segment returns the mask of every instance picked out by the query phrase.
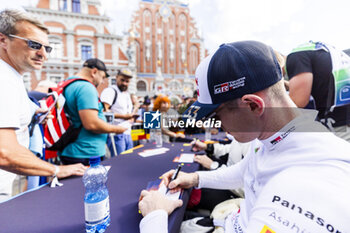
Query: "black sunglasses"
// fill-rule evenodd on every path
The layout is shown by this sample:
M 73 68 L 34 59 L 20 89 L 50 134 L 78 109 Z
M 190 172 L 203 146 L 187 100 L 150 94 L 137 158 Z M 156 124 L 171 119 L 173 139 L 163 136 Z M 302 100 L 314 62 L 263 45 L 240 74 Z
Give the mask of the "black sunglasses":
M 35 50 L 39 50 L 44 46 L 46 52 L 49 53 L 52 51 L 52 47 L 43 45 L 41 43 L 28 39 L 14 35 L 10 34 L 9 36 L 15 38 L 27 41 L 27 43 L 28 47 Z

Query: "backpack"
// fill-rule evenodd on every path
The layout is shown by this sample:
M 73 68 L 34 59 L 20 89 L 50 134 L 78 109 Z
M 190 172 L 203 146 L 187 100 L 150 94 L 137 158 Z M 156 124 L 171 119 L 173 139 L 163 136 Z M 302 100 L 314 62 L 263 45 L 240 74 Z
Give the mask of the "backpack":
M 65 80 L 59 83 L 56 88 L 50 88 L 48 96 L 43 99 L 39 101 L 41 108 L 48 109 L 49 114 L 53 115 L 53 119 L 48 119 L 46 124 L 44 126 L 44 138 L 46 149 L 46 154 L 49 156 L 45 156 L 46 159 L 58 156 L 57 155 L 57 151 L 61 151 L 70 143 L 74 142 L 77 138 L 79 134 L 82 127 L 74 128 L 68 114 L 65 112 L 64 107 L 66 99 L 63 94 L 66 87 L 72 83 L 76 81 L 90 81 L 84 79 L 78 78 L 73 79 Z
M 111 87 L 114 91 L 115 93 L 112 103 L 109 107 L 110 110 L 111 108 L 115 103 L 118 95 L 118 94 L 117 90 L 115 88 Z

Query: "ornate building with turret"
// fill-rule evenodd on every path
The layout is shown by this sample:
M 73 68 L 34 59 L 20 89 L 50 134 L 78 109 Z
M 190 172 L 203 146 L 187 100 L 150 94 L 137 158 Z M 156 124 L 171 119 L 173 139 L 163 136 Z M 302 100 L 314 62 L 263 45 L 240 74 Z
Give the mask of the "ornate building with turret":
M 139 3 L 139 8 L 132 16 L 131 24 L 129 32 L 129 51 L 133 56 L 132 62 L 136 65 L 137 75 L 136 84 L 137 94 L 142 96 L 163 93 L 169 96 L 176 96 L 183 95 L 192 96 L 195 86 L 194 76 L 196 67 L 207 54 L 202 38 L 195 24 L 194 20 L 190 15 L 189 9 L 187 1 L 171 0 L 141 0 Z
M 78 72 L 85 60 L 92 57 L 97 57 L 105 62 L 112 78 L 109 83 L 105 83 L 98 88 L 100 91 L 110 84 L 115 82 L 115 76 L 118 69 L 128 67 L 133 71 L 134 76 L 128 90 L 140 96 L 151 95 L 162 93 L 179 100 L 179 95 L 192 96 L 196 87 L 194 76 L 196 67 L 207 54 L 202 38 L 189 11 L 188 3 L 184 0 L 140 0 L 138 9 L 133 13 L 129 33 L 125 36 L 119 36 L 109 32 L 106 26 L 110 23 L 111 19 L 101 13 L 101 0 L 38 0 L 36 7 L 23 7 L 29 12 L 41 20 L 50 29 L 49 41 L 53 49 L 48 60 L 44 65 L 43 69 L 24 76 L 24 80 L 28 90 L 35 88 L 39 81 L 47 79 L 58 82 Z
M 121 36 L 114 35 L 110 33 L 106 26 L 110 22 L 110 18 L 101 14 L 101 5 L 100 0 L 39 0 L 36 7 L 25 7 L 26 11 L 32 14 L 42 21 L 48 27 L 50 32 L 49 39 L 50 45 L 54 48 L 49 57 L 48 61 L 44 63 L 44 69 L 25 75 L 25 84 L 29 90 L 34 88 L 40 80 L 48 79 L 53 81 L 58 82 L 76 73 L 81 69 L 83 61 L 89 58 L 97 57 L 105 62 L 112 78 L 111 82 L 113 82 L 118 69 L 129 66 L 129 60 L 122 45 L 123 39 Z M 100 91 L 108 85 L 108 82 L 99 87 Z

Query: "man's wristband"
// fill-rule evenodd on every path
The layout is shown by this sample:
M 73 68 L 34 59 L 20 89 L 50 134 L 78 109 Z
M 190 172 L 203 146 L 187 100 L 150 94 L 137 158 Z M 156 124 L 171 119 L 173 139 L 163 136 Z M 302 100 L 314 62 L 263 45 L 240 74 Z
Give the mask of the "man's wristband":
M 52 177 L 56 177 L 60 170 L 59 166 L 55 165 L 54 164 L 55 168 L 55 171 L 53 175 L 52 176 Z
M 219 163 L 215 161 L 213 161 L 210 166 L 210 170 L 215 170 L 219 167 Z
M 209 155 L 213 155 L 214 151 L 214 145 L 212 144 L 207 144 L 207 149 L 204 151 Z

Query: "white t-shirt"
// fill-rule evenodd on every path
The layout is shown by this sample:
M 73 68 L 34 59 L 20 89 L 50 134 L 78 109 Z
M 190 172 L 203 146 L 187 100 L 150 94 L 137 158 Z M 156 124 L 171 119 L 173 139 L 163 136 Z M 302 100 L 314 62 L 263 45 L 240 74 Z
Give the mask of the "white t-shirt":
M 113 85 L 104 89 L 102 92 L 100 97 L 101 101 L 111 105 L 111 110 L 113 113 L 128 114 L 132 113 L 133 106 L 130 95 L 127 91 L 121 92 L 117 86 Z M 127 128 L 129 129 L 123 133 L 126 134 L 131 134 L 131 125 L 129 121 L 117 118 L 113 121 L 115 125 L 120 125 Z M 117 91 L 117 97 L 115 103 L 112 105 L 115 95 L 116 95 L 115 90 Z
M 246 143 L 241 143 L 237 142 L 234 138 L 232 138 L 232 142 L 229 144 L 223 144 L 217 143 L 213 144 L 214 150 L 213 155 L 218 158 L 223 155 L 229 153 L 227 164 L 227 166 L 230 166 L 242 160 L 242 157 L 247 154 L 250 147 L 250 142 Z
M 241 204 L 240 214 L 234 213 L 226 217 L 225 232 L 281 232 L 285 233 L 292 232 L 315 232 L 319 233 L 338 232 L 346 232 L 350 227 L 349 217 L 350 213 L 350 144 L 329 132 L 319 123 L 313 120 L 310 116 L 302 115 L 292 121 L 281 130 L 266 140 L 260 141 L 256 140 L 252 142 L 250 151 L 242 161 L 230 167 L 207 172 L 199 172 L 199 187 L 222 189 L 233 189 L 245 186 L 245 199 Z M 154 221 L 153 226 L 158 225 Z
M 0 59 L 0 72 L 1 76 L 0 83 L 0 128 L 12 128 L 16 129 L 16 134 L 18 142 L 23 146 L 27 148 L 29 147 L 29 135 L 28 126 L 31 120 L 32 116 L 30 106 L 30 101 L 27 95 L 23 82 L 22 76 L 7 63 Z M 10 173 L 0 169 L 0 193 L 9 188 L 10 184 L 12 188 L 12 183 L 16 175 L 14 173 Z

